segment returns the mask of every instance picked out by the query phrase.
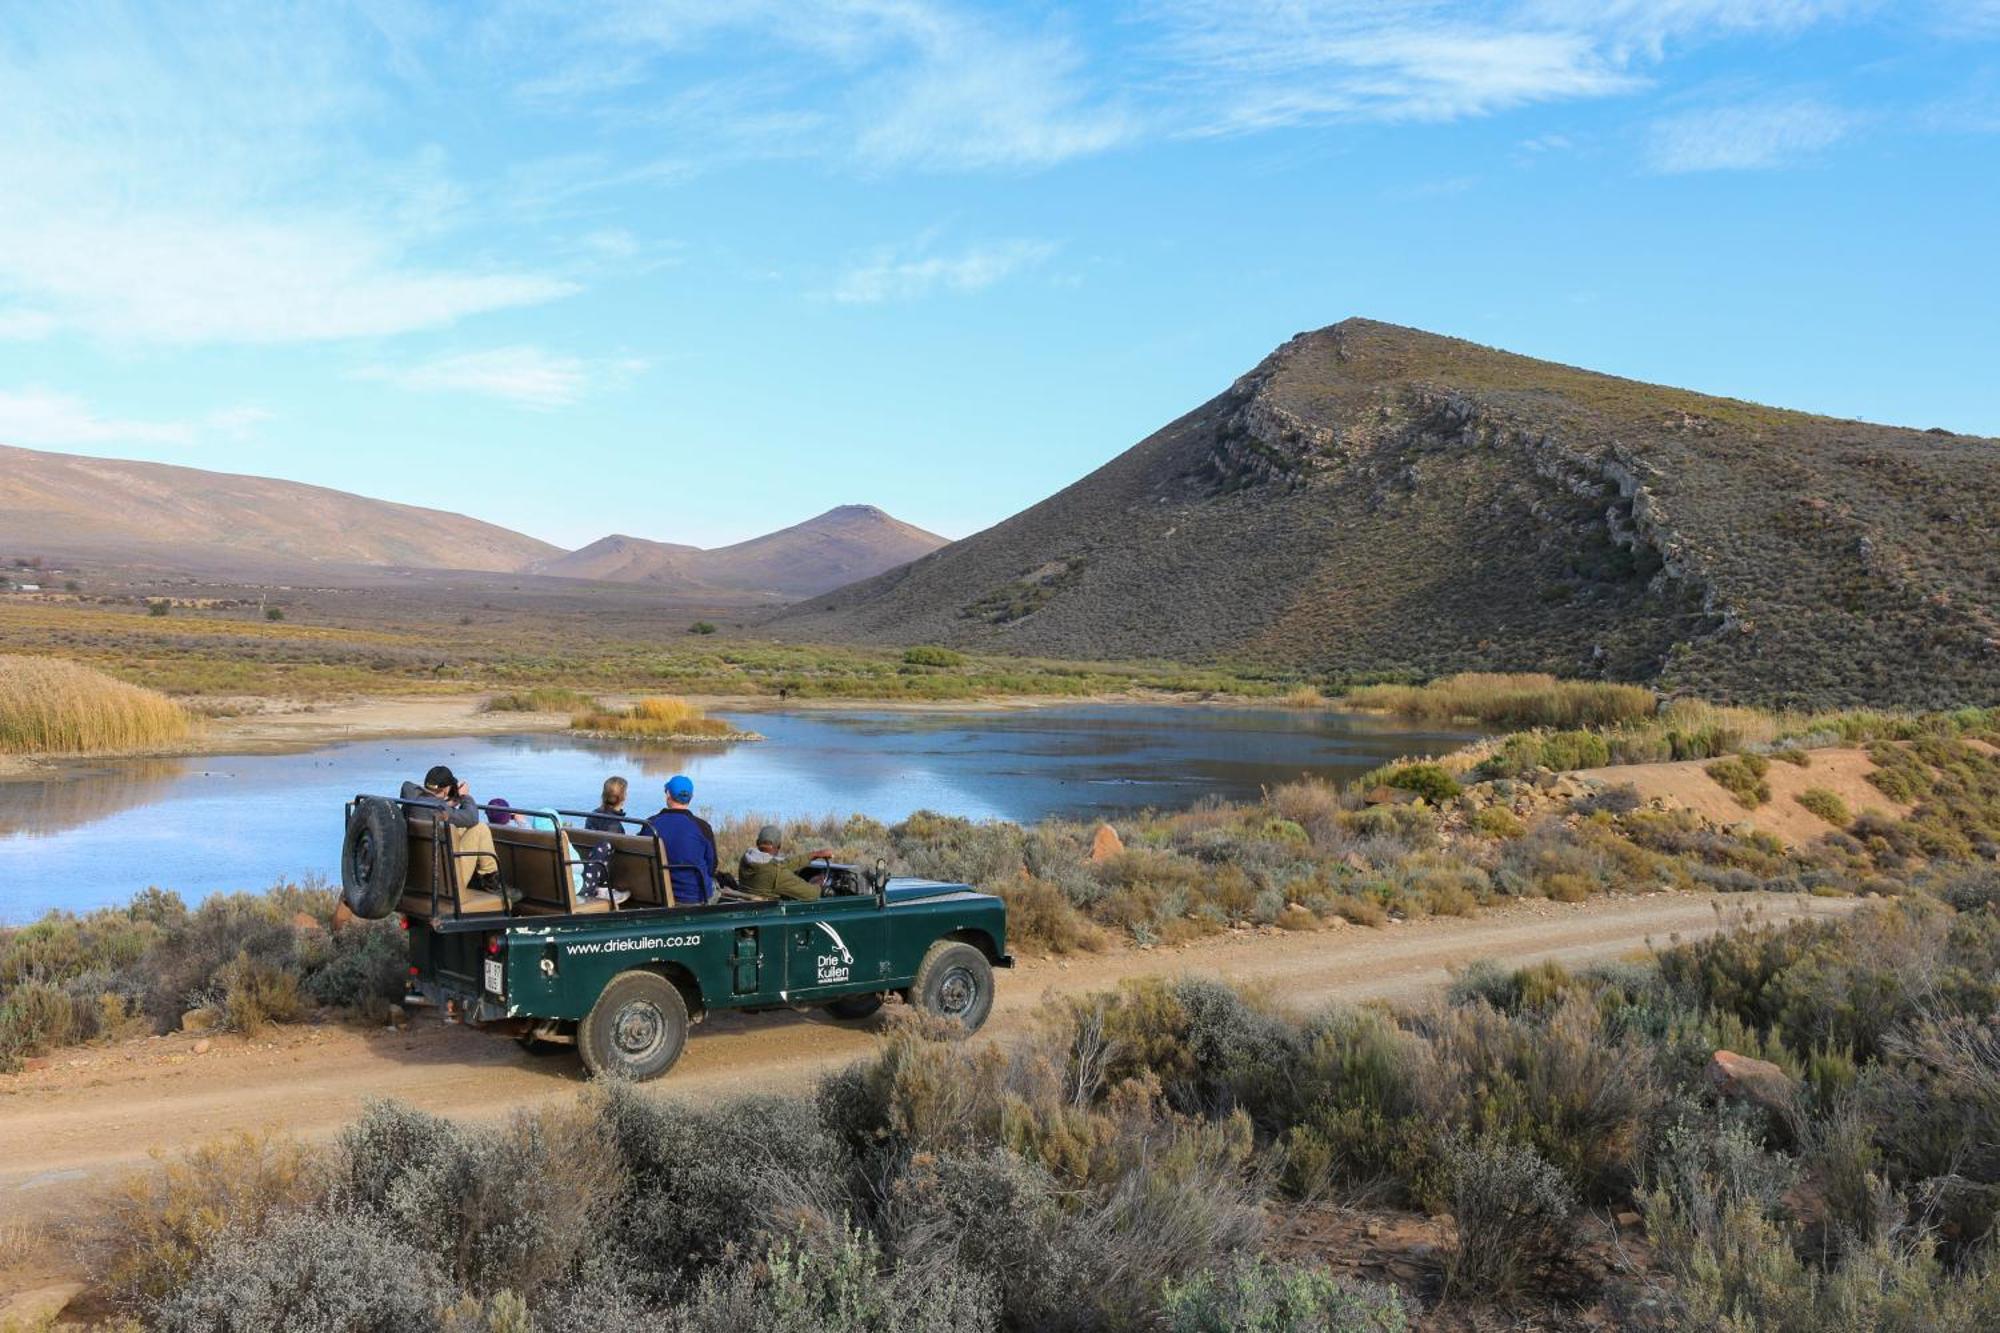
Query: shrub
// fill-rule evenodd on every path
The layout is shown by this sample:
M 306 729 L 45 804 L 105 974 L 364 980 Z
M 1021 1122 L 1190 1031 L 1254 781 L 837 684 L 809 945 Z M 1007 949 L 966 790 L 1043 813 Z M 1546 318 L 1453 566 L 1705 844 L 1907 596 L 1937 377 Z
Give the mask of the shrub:
M 1575 1194 L 1559 1172 L 1531 1148 L 1499 1139 L 1457 1136 L 1444 1143 L 1442 1155 L 1456 1226 L 1456 1240 L 1447 1264 L 1447 1288 L 1462 1295 L 1497 1296 L 1512 1294 L 1568 1251 L 1570 1244 L 1569 1220 L 1577 1205 Z
M 275 1329 L 323 1331 L 327 1333 L 418 1333 L 439 1328 L 439 1313 L 450 1291 L 429 1256 L 403 1237 L 387 1233 L 365 1218 L 303 1213 L 279 1218 L 266 1231 L 231 1235 L 210 1248 L 203 1263 L 154 1310 L 150 1326 L 162 1333 L 255 1333 Z
M 542 686 L 524 691 L 499 694 L 488 699 L 481 706 L 482 712 L 579 712 L 595 710 L 598 704 L 593 697 L 583 692 L 566 687 Z
M 1490 806 L 1477 811 L 1471 824 L 1476 831 L 1490 837 L 1505 839 L 1519 838 L 1527 831 L 1525 823 L 1504 806 Z
M 711 622 L 701 620 L 689 625 L 688 632 L 692 634 L 701 636 L 712 635 L 717 632 L 717 626 Z
M 642 699 L 623 711 L 588 707 L 572 716 L 571 726 L 574 730 L 620 737 L 642 737 L 658 739 L 727 737 L 736 730 L 725 720 L 708 718 L 700 709 L 682 699 L 668 696 L 657 696 Z
M 1639 686 L 1586 681 L 1564 681 L 1545 674 L 1467 673 L 1435 680 L 1423 686 L 1368 685 L 1349 691 L 1346 701 L 1357 707 L 1381 709 L 1410 716 L 1437 719 L 1462 718 L 1496 725 L 1525 727 L 1544 726 L 1572 727 L 1603 726 L 1651 717 L 1657 704 L 1651 692 Z
M 1803 790 L 1795 798 L 1799 805 L 1828 823 L 1837 827 L 1844 827 L 1851 821 L 1851 815 L 1845 802 L 1837 793 L 1825 788 L 1814 787 Z
M 965 665 L 967 659 L 962 653 L 943 647 L 931 645 L 919 645 L 906 649 L 901 660 L 908 665 L 944 668 L 953 668 Z
M 264 617 L 268 622 L 281 622 L 286 618 L 283 608 L 273 606 L 265 608 Z
M 1705 772 L 1733 795 L 1744 808 L 1753 809 L 1768 802 L 1772 793 L 1766 778 L 1770 762 L 1761 755 L 1744 754 L 1730 756 L 1707 765 Z
M 261 1231 L 271 1218 L 301 1208 L 322 1196 L 325 1184 L 309 1154 L 295 1142 L 240 1135 L 208 1143 L 159 1165 L 155 1170 L 127 1175 L 101 1196 L 95 1216 L 82 1233 L 82 1248 L 97 1286 L 115 1305 L 130 1310 L 148 1309 L 180 1289 L 216 1248 L 228 1248 Z
M 1258 1260 L 1230 1270 L 1203 1269 L 1184 1281 L 1169 1282 L 1163 1300 L 1166 1328 L 1172 1333 L 1400 1333 L 1410 1327 L 1408 1310 L 1395 1288 L 1338 1277 L 1319 1267 Z
M 243 951 L 217 972 L 216 980 L 222 991 L 222 1015 L 227 1026 L 243 1033 L 256 1033 L 269 1024 L 295 1021 L 304 1012 L 297 973 Z
M 182 706 L 158 692 L 123 682 L 96 670 L 61 659 L 0 654 L 0 753 L 82 754 L 161 747 L 184 740 L 194 729 L 194 721 Z
M 148 615 L 152 617 L 165 617 L 170 613 L 171 603 L 165 599 L 154 599 L 147 602 Z
M 692 1333 L 729 1329 L 756 1329 L 763 1333 L 821 1333 L 824 1329 L 858 1333 L 956 1333 L 993 1327 L 992 1296 L 984 1284 L 966 1280 L 947 1268 L 917 1274 L 887 1267 L 873 1238 L 843 1226 L 835 1235 L 779 1242 L 759 1264 L 744 1264 L 704 1276 L 691 1299 L 665 1325 L 670 1329 Z
M 1383 784 L 1391 787 L 1414 792 L 1435 806 L 1455 798 L 1461 793 L 1462 788 L 1455 778 L 1440 765 L 1426 762 L 1402 765 L 1389 769 L 1382 777 Z

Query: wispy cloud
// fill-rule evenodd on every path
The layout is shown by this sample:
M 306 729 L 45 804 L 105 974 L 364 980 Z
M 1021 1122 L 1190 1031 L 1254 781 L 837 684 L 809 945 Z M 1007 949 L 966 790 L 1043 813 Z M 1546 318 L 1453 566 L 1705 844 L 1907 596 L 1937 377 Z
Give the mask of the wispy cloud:
M 463 194 L 431 150 L 396 159 L 364 150 L 351 130 L 377 106 L 382 31 L 319 11 L 177 8 L 173 24 L 156 26 L 117 11 L 83 5 L 40 8 L 0 37 L 0 174 L 9 194 L 0 214 L 0 294 L 38 312 L 28 331 L 74 328 L 105 339 L 172 343 L 305 341 L 382 335 L 438 327 L 481 312 L 551 300 L 575 290 L 570 281 L 501 262 L 463 263 L 422 257 L 462 223 Z
M 357 372 L 355 377 L 391 383 L 405 389 L 423 392 L 458 392 L 490 397 L 532 408 L 551 409 L 574 403 L 596 379 L 622 378 L 645 370 L 647 362 L 632 357 L 598 365 L 572 356 L 552 355 L 535 346 L 520 345 L 447 355 L 404 366 L 373 365 Z
M 0 443 L 30 448 L 65 448 L 119 444 L 191 444 L 207 432 L 242 440 L 273 415 L 260 407 L 244 406 L 221 410 L 193 420 L 133 419 L 101 415 L 85 401 L 73 396 L 33 387 L 14 391 L 0 391 Z
M 0 310 L 0 341 L 30 341 L 45 338 L 55 331 L 57 320 L 45 311 L 22 308 Z
M 1648 159 L 1655 170 L 1666 173 L 1775 168 L 1825 149 L 1843 139 L 1856 124 L 1855 116 L 1813 98 L 1691 110 L 1656 121 L 1650 128 Z
M 1222 9 L 1196 0 L 1161 0 L 1151 11 L 1162 32 L 1163 79 L 1184 95 L 1175 113 L 1183 133 L 1236 134 L 1296 125 L 1359 120 L 1454 120 L 1534 104 L 1604 97 L 1644 88 L 1670 40 L 1692 42 L 1739 30 L 1802 28 L 1865 7 L 1869 0 L 1517 0 L 1510 4 L 1456 5 L 1433 0 L 1383 0 L 1362 6 L 1339 0 L 1258 0 Z
M 939 293 L 967 294 L 981 291 L 1016 273 L 1044 262 L 1055 250 L 1049 242 L 1019 239 L 974 246 L 954 254 L 927 253 L 924 245 L 905 250 L 886 248 L 844 271 L 829 293 L 832 300 L 848 304 L 877 304 L 890 301 L 917 299 Z

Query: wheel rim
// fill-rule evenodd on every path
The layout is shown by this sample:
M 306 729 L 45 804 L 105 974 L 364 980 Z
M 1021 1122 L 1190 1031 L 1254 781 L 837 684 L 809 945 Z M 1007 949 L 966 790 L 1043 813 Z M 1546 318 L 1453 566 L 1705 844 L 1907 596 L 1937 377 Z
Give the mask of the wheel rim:
M 642 1062 L 658 1054 L 667 1042 L 667 1025 L 662 1011 L 654 1004 L 644 1001 L 632 1001 L 621 1007 L 614 1016 L 611 1028 L 611 1043 L 615 1054 L 624 1061 Z
M 938 992 L 937 1008 L 940 1014 L 954 1018 L 962 1018 L 971 1010 L 979 995 L 978 980 L 967 967 L 957 966 L 947 971 L 941 981 Z
M 374 842 L 371 834 L 365 829 L 360 832 L 356 842 L 355 861 L 358 878 L 365 882 L 372 879 L 374 870 Z

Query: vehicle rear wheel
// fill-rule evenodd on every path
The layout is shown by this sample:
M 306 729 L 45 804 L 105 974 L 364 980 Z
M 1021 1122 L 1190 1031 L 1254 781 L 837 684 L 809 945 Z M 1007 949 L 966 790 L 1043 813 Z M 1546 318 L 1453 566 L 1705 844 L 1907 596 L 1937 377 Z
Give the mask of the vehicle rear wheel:
M 689 1026 L 688 1008 L 678 989 L 664 977 L 650 971 L 629 971 L 612 978 L 578 1028 L 577 1045 L 584 1064 L 593 1075 L 612 1075 L 635 1081 L 651 1080 L 667 1072 L 677 1061 L 685 1045 Z
M 357 917 L 367 920 L 380 920 L 396 910 L 406 881 L 408 848 L 406 819 L 400 806 L 382 797 L 360 797 L 355 803 L 345 832 L 342 857 L 342 900 Z
M 990 964 L 980 949 L 960 941 L 940 940 L 931 946 L 918 970 L 909 994 L 912 1003 L 923 1011 L 957 1025 L 965 1035 L 978 1031 L 989 1016 L 994 998 L 994 984 Z
M 824 1008 L 832 1017 L 845 1021 L 855 1021 L 870 1018 L 882 1008 L 885 998 L 879 994 L 846 996 L 826 1004 Z

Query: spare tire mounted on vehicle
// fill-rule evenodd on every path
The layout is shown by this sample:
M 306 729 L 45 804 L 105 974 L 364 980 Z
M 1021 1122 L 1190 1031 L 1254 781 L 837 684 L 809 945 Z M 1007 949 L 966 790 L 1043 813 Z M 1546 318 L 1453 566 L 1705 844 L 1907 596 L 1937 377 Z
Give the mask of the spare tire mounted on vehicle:
M 342 859 L 342 900 L 357 917 L 368 920 L 383 919 L 397 908 L 406 880 L 408 856 L 407 824 L 400 805 L 382 797 L 360 797 L 353 803 L 344 839 Z

